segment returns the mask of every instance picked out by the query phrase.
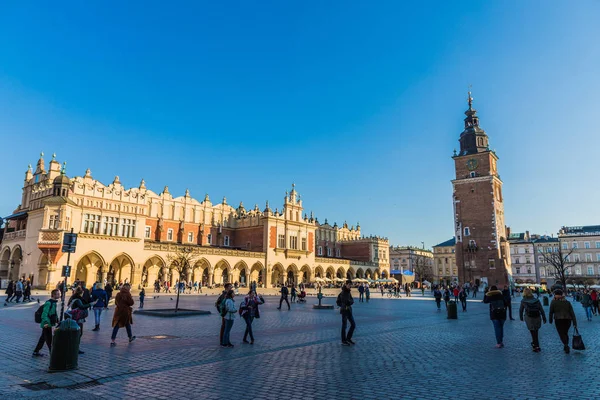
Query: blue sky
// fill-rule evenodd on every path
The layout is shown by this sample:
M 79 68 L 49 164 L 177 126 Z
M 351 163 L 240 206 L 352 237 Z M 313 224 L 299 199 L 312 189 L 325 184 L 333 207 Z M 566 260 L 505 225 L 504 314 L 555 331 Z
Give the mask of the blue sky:
M 95 178 L 109 184 L 117 174 L 126 187 L 138 185 L 141 178 L 157 193 L 167 184 L 174 195 L 182 195 L 187 187 L 200 201 L 207 192 L 214 201 L 226 196 L 230 204 L 281 206 L 285 190 L 295 182 L 308 212 L 313 211 L 320 221 L 361 223 L 363 233 L 387 236 L 393 244 L 433 245 L 452 237 L 451 181 L 453 174 L 452 150 L 457 147 L 466 108 L 467 88 L 471 84 L 481 123 L 500 158 L 499 169 L 504 185 L 506 223 L 514 230 L 553 234 L 563 225 L 600 224 L 598 172 L 600 89 L 599 2 L 498 1 L 494 2 L 295 2 L 103 2 L 99 4 L 68 2 L 61 6 L 24 1 L 2 4 L 0 15 L 0 143 L 2 151 L 0 214 L 7 215 L 20 203 L 20 190 L 28 163 L 35 165 L 40 150 L 68 163 L 68 176 L 81 175 L 90 167 Z

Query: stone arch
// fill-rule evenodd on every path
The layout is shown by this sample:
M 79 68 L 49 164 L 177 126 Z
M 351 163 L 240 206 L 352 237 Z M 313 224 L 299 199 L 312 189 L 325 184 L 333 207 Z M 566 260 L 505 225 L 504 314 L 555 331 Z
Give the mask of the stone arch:
M 343 267 L 339 267 L 337 271 L 336 272 L 336 278 L 338 278 L 345 279 L 346 273 L 345 275 L 345 271 Z
M 373 279 L 373 273 L 371 269 L 369 268 L 367 268 L 365 272 L 365 278 L 368 279 Z
M 381 274 L 381 278 L 384 279 L 385 279 L 389 278 L 388 273 L 386 270 L 383 270 Z
M 220 284 L 231 283 L 231 273 L 232 275 L 231 267 L 227 260 L 222 259 L 215 265 L 213 278 L 215 284 Z
M 115 256 L 109 265 L 107 276 L 108 281 L 113 284 L 118 283 L 124 283 L 128 282 L 131 283 L 133 270 L 135 264 L 131 256 L 126 253 L 120 253 L 119 255 Z
M 193 282 L 200 282 L 203 286 L 207 286 L 213 282 L 209 282 L 209 274 L 211 270 L 211 265 L 209 261 L 205 258 L 201 258 L 194 263 L 193 270 Z
M 298 275 L 298 268 L 294 263 L 290 264 L 286 270 L 285 281 L 288 284 L 292 284 L 296 285 L 298 282 L 297 283 Z
M 51 266 L 51 262 L 49 256 L 46 254 L 42 253 L 39 260 L 38 265 L 38 286 L 45 289 L 49 284 L 49 266 Z
M 355 279 L 356 274 L 353 267 L 349 267 L 346 273 L 346 279 L 350 279 L 351 280 Z
M 278 263 L 273 266 L 272 271 L 272 277 L 271 281 L 274 286 L 283 284 L 284 276 L 284 270 L 283 266 L 279 263 Z
M 153 287 L 155 282 L 155 281 L 159 280 L 160 271 L 166 267 L 166 262 L 161 256 L 157 255 L 153 255 L 143 264 L 142 275 L 142 281 L 141 285 L 144 287 Z
M 305 284 L 311 282 L 313 278 L 311 272 L 311 270 L 309 266 L 305 264 L 301 267 L 300 272 L 300 276 L 299 278 L 300 282 L 305 283 Z
M 365 274 L 362 268 L 358 268 L 356 272 L 356 277 L 358 278 L 362 278 L 360 279 L 364 278 Z
M 2 251 L 0 254 L 0 278 L 3 279 L 8 279 L 11 252 L 9 247 L 7 246 L 2 249 Z
M 10 257 L 9 280 L 13 280 L 13 279 L 17 280 L 21 277 L 20 274 L 20 269 L 22 261 L 23 256 L 22 249 L 20 245 L 15 245 L 12 250 Z
M 102 283 L 104 267 L 106 264 L 103 257 L 95 251 L 90 251 L 82 256 L 75 265 L 74 271 L 72 273 L 73 280 L 79 280 L 85 282 L 85 286 L 89 288 L 97 281 Z
M 246 285 L 247 285 L 248 281 L 249 271 L 248 265 L 242 260 L 238 261 L 233 268 L 233 272 L 232 277 L 233 282 L 237 282 L 241 285 L 242 283 Z
M 325 274 L 324 273 L 323 267 L 320 265 L 319 265 L 315 267 L 315 277 L 324 278 Z
M 331 279 L 335 279 L 336 273 L 336 272 L 333 266 L 330 265 L 327 269 L 325 274 L 327 278 Z
M 264 266 L 259 261 L 255 262 L 250 270 L 250 282 L 264 283 L 265 281 L 264 270 Z
M 380 274 L 379 269 L 376 269 L 373 274 L 373 278 L 371 279 L 378 279 L 380 278 Z

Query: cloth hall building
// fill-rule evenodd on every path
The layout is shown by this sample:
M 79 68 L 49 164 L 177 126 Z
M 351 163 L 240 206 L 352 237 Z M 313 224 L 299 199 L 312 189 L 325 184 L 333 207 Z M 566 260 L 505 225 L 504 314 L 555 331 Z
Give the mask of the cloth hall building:
M 61 279 L 62 266 L 67 264 L 67 254 L 62 252 L 63 234 L 72 230 L 78 234 L 77 248 L 70 258 L 72 272 L 69 281 L 82 280 L 89 286 L 98 281 L 129 282 L 134 286 L 152 286 L 155 280 L 175 282 L 180 278 L 178 271 L 169 264 L 170 256 L 184 248 L 193 254 L 195 263 L 182 272 L 184 281 L 197 281 L 206 286 L 228 282 L 260 282 L 267 287 L 287 283 L 313 282 L 317 278 L 336 280 L 359 277 L 375 279 L 389 277 L 389 242 L 386 238 L 361 236 L 360 226 L 330 225 L 304 213 L 303 203 L 294 187 L 285 196 L 282 210 L 272 210 L 267 202 L 266 207 L 246 209 L 241 202 L 236 208 L 228 204 L 226 198 L 213 204 L 207 194 L 202 201 L 195 200 L 188 191 L 182 196 L 174 197 L 166 186 L 160 195 L 146 188 L 144 180 L 135 188 L 124 189 L 117 176 L 110 185 L 105 185 L 93 178 L 89 169 L 83 177 L 68 178 L 54 155 L 46 168 L 42 153 L 34 171 L 30 166 L 25 175 L 20 206 L 9 216 L 5 217 L 0 248 L 0 281 L 28 278 L 36 288 L 53 288 Z

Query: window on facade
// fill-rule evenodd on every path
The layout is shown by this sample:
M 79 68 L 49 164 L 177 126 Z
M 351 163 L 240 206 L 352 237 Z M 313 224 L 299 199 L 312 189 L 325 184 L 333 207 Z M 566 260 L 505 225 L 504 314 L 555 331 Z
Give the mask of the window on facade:
M 476 173 L 473 171 L 470 172 L 470 177 L 472 178 L 476 177 Z
M 531 274 L 531 269 L 529 266 L 527 269 L 527 274 Z
M 194 239 L 194 235 L 193 232 L 188 232 L 188 241 L 189 243 L 193 243 Z
M 546 250 L 547 253 L 551 253 L 552 251 L 552 247 L 548 247 Z
M 224 238 L 224 246 L 230 246 L 230 237 L 227 235 L 225 235 Z
M 302 238 L 301 241 L 301 250 L 306 251 L 307 249 L 307 240 L 306 238 Z
M 92 214 L 85 214 L 84 219 L 84 227 L 83 229 L 84 233 L 97 234 L 99 233 L 100 229 L 100 216 Z
M 538 262 L 542 263 L 544 261 L 544 257 L 543 256 L 539 256 L 538 258 Z
M 490 259 L 488 260 L 489 268 L 491 269 L 495 269 L 495 259 Z
M 341 257 L 341 252 L 339 248 L 336 248 L 336 257 L 339 257 L 337 258 Z
M 520 264 L 520 259 L 518 258 L 515 259 L 515 264 Z
M 330 247 L 327 247 L 327 256 L 330 257 L 331 257 L 332 252 Z
M 173 229 L 169 228 L 167 232 L 167 240 L 172 241 L 173 239 Z
M 70 229 L 70 217 L 68 216 L 66 217 L 65 218 L 65 225 L 64 229 L 66 230 Z
M 590 242 L 584 242 L 584 248 L 586 249 L 590 249 Z
M 208 234 L 207 237 L 207 244 L 212 245 L 212 234 Z
M 578 265 L 575 269 L 575 274 L 577 275 L 581 275 L 581 269 Z
M 105 235 L 112 236 L 118 236 L 119 222 L 119 218 L 111 217 L 105 217 L 104 222 L 104 228 L 103 230 Z
M 579 262 L 581 261 L 580 259 L 580 255 L 578 254 L 574 254 L 574 260 L 575 262 Z
M 58 229 L 59 225 L 59 216 L 56 214 L 52 214 L 54 215 L 50 215 L 48 228 L 51 229 Z
M 567 243 L 563 243 L 562 246 L 563 250 L 568 250 L 568 245 Z
M 151 237 L 151 228 L 150 226 L 146 226 L 145 229 L 145 237 L 146 239 L 150 239 Z
M 587 275 L 590 276 L 594 275 L 594 270 L 593 266 L 588 266 L 587 269 Z
M 278 236 L 278 242 L 277 247 L 280 248 L 285 248 L 285 235 L 281 234 L 279 235 Z
M 572 244 L 572 248 L 575 249 L 579 248 L 578 247 L 578 243 L 577 242 L 573 242 Z
M 540 268 L 540 276 L 545 277 L 546 273 L 546 272 L 545 268 Z
M 596 257 L 597 261 L 600 261 L 600 253 L 596 253 Z
M 124 218 L 123 220 L 122 218 L 122 223 L 121 236 L 126 237 L 134 237 L 135 235 L 135 227 L 136 221 L 132 219 L 128 219 Z
M 317 254 L 320 256 L 323 254 L 322 247 L 323 246 L 318 246 L 318 250 Z
M 464 230 L 464 236 L 470 236 L 470 231 L 469 227 L 465 227 Z
M 520 274 L 520 268 L 518 267 L 516 268 L 515 269 L 515 274 L 518 274 L 516 275 Z
M 289 249 L 298 249 L 298 240 L 297 236 L 293 235 L 290 235 L 289 237 L 290 245 Z
M 530 259 L 526 259 L 526 263 L 528 264 L 532 262 L 531 261 Z
M 592 260 L 592 254 L 585 254 L 585 261 L 587 262 L 591 262 Z
M 595 247 L 598 249 L 600 249 L 600 241 L 596 241 L 598 242 L 595 242 Z

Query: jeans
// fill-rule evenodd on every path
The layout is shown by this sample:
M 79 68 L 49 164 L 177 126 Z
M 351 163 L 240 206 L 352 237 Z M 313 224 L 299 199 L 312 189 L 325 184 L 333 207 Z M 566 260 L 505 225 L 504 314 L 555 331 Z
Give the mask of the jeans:
M 441 299 L 436 299 L 435 302 L 436 300 L 437 309 L 440 310 L 441 308 Z
M 539 348 L 539 331 L 537 330 L 531 330 L 530 332 L 532 339 L 532 346 L 535 348 Z
M 46 327 L 42 329 L 42 332 L 37 345 L 34 351 L 36 353 L 40 351 L 43 347 L 43 346 L 45 342 L 47 346 L 49 351 L 51 351 L 52 339 L 52 328 L 50 327 Z
M 585 308 L 584 306 L 586 313 L 587 319 L 590 320 L 591 320 L 592 316 L 592 307 L 590 306 L 586 306 Z
M 359 302 L 364 302 L 364 292 L 359 292 Z
M 114 341 L 120 328 L 119 329 L 119 325 L 116 325 L 113 329 L 112 336 L 111 334 L 111 339 Z M 125 327 L 128 337 L 131 338 L 132 336 L 132 332 L 130 323 L 129 325 L 128 323 Z
M 252 324 L 254 317 L 250 316 L 249 312 L 248 311 L 245 315 L 244 313 L 244 319 L 246 323 L 246 329 L 244 335 L 243 340 L 246 341 L 249 334 L 251 341 L 254 341 L 254 338 L 252 328 Z
M 500 320 L 494 319 L 492 321 L 494 328 L 497 344 L 502 344 L 503 342 L 503 328 L 505 321 L 504 319 Z
M 290 308 L 290 304 L 288 300 L 287 296 L 285 297 L 281 297 L 280 301 L 279 310 L 281 307 L 284 300 L 287 303 L 288 307 L 289 310 Z
M 94 307 L 93 310 L 94 311 L 95 323 L 96 326 L 100 325 L 101 321 L 101 316 L 103 309 L 99 307 Z
M 467 309 L 467 300 L 465 299 L 461 299 L 463 300 L 460 300 L 462 307 L 463 311 L 466 311 Z
M 560 339 L 565 346 L 568 346 L 569 342 L 569 330 L 571 326 L 572 320 L 568 319 L 557 319 L 553 322 L 555 322 L 555 326 L 560 338 Z
M 230 339 L 230 332 L 232 328 L 234 321 L 235 320 L 229 319 L 225 319 L 225 326 L 223 338 L 222 345 L 227 345 L 231 344 Z
M 222 316 L 220 332 L 220 342 L 222 345 L 224 341 L 223 340 L 225 329 L 225 325 L 226 325 L 224 316 L 223 318 Z
M 352 313 L 353 312 L 346 312 L 342 313 L 342 319 L 341 338 L 342 342 L 346 342 L 347 340 L 351 340 L 354 331 L 356 326 Z M 349 320 L 350 324 L 350 327 L 347 333 L 346 332 L 347 324 Z

